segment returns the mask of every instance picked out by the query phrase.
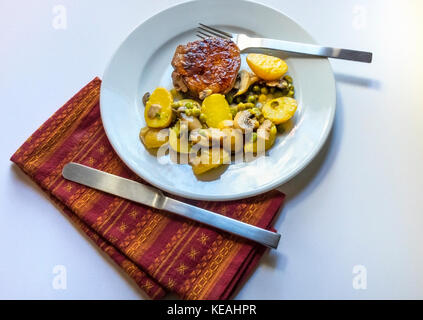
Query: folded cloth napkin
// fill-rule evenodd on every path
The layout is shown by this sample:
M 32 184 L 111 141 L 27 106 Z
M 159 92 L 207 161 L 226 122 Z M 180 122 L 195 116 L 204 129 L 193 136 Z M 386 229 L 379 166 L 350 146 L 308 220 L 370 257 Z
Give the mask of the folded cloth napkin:
M 127 178 L 143 182 L 123 164 L 110 145 L 103 129 L 99 111 L 99 95 L 101 82 L 100 78 L 95 78 L 62 107 L 35 132 L 11 158 L 23 171 L 45 190 L 71 220 L 80 228 L 126 272 L 153 299 L 160 299 L 168 292 L 174 292 L 184 299 L 228 299 L 257 264 L 266 248 L 251 242 L 166 212 L 160 211 L 113 196 L 63 179 L 60 173 L 65 164 L 72 161 Z M 197 206 L 265 228 L 269 228 L 274 217 L 283 203 L 284 195 L 276 190 L 266 194 L 248 199 L 223 203 L 183 200 Z

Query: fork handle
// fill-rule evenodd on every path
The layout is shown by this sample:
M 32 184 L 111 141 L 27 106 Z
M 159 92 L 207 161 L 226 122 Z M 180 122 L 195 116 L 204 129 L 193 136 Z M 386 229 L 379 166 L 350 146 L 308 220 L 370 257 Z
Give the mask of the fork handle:
M 296 53 L 339 59 L 370 63 L 372 62 L 372 53 L 360 51 L 345 49 L 326 47 L 316 45 L 271 39 L 261 38 L 249 38 L 249 46 L 242 51 L 247 52 L 251 52 L 264 53 L 268 50 L 280 50 L 286 52 Z

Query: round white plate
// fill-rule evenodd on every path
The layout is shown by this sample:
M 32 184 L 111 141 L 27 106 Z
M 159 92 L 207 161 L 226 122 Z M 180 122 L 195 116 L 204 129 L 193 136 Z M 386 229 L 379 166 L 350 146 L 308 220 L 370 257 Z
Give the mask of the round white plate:
M 287 181 L 297 174 L 312 160 L 324 143 L 332 127 L 336 102 L 335 84 L 331 67 L 327 59 L 289 55 L 284 57 L 289 65 L 289 73 L 293 78 L 299 107 L 289 130 L 279 136 L 267 155 L 252 162 L 231 164 L 215 170 L 199 179 L 192 172 L 191 166 L 171 163 L 165 157 L 160 160 L 146 150 L 139 139 L 139 131 L 144 125 L 142 97 L 145 92 L 151 92 L 158 86 L 172 88 L 171 76 L 172 68 L 170 63 L 177 45 L 196 40 L 195 31 L 198 22 L 218 26 L 227 31 L 240 32 L 263 37 L 311 43 L 315 43 L 311 36 L 294 21 L 278 11 L 260 4 L 238 0 L 225 1 L 221 0 L 203 0 L 184 3 L 170 8 L 154 16 L 137 27 L 124 41 L 113 56 L 105 72 L 101 88 L 101 112 L 103 124 L 107 135 L 116 152 L 128 167 L 141 177 L 155 186 L 170 193 L 188 198 L 215 201 L 239 199 L 259 194 L 275 188 Z M 245 68 L 245 56 L 243 55 L 243 67 Z

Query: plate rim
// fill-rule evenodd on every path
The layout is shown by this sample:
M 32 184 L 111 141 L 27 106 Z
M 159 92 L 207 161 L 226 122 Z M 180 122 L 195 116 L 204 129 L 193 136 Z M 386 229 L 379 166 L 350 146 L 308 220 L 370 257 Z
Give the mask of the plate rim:
M 103 77 L 100 89 L 100 114 L 104 130 L 109 141 L 113 149 L 126 166 L 133 172 L 153 186 L 170 194 L 181 197 L 195 200 L 210 201 L 229 201 L 243 199 L 263 194 L 272 190 L 276 189 L 291 180 L 308 166 L 318 154 L 326 142 L 333 127 L 335 117 L 337 96 L 335 77 L 331 63 L 327 58 L 321 58 L 327 62 L 330 72 L 330 79 L 333 92 L 333 100 L 330 104 L 330 112 L 328 122 L 322 133 L 322 137 L 319 142 L 303 161 L 293 170 L 282 179 L 276 179 L 274 182 L 263 185 L 254 190 L 239 193 L 235 195 L 214 195 L 202 196 L 186 191 L 181 192 L 177 189 L 170 189 L 158 182 L 154 181 L 147 176 L 139 174 L 136 169 L 129 163 L 115 146 L 113 142 L 113 136 L 108 130 L 104 124 L 104 112 L 102 107 L 104 80 L 104 76 L 108 71 L 113 60 L 118 52 L 130 36 L 142 25 L 153 19 L 157 16 L 176 7 L 202 1 L 203 0 L 191 0 L 176 4 L 158 12 L 141 22 L 131 30 L 114 51 L 107 63 L 103 73 Z M 308 35 L 312 44 L 318 44 L 314 37 L 294 19 L 273 6 L 248 0 L 236 0 L 236 1 L 264 7 L 272 10 L 284 16 L 293 22 L 304 32 Z M 215 0 L 214 3 L 224 3 L 224 1 Z

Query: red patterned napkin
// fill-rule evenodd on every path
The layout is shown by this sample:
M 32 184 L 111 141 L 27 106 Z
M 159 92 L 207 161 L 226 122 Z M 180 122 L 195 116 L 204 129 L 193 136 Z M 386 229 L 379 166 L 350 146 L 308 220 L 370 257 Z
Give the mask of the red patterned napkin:
M 99 96 L 101 80 L 96 78 L 87 85 L 62 107 L 33 134 L 11 158 L 20 168 L 38 184 L 89 237 L 132 277 L 141 288 L 153 299 L 161 298 L 168 292 L 175 292 L 184 299 L 228 299 L 237 287 L 253 269 L 264 252 L 264 247 L 163 211 L 157 210 L 97 191 L 63 179 L 61 173 L 63 166 L 72 161 L 127 178 L 142 181 L 124 165 L 115 153 L 108 141 L 102 126 L 99 110 Z M 272 220 L 283 203 L 284 195 L 275 190 L 264 195 L 244 200 L 221 203 L 198 201 L 189 201 L 191 204 L 265 228 L 270 228 Z

